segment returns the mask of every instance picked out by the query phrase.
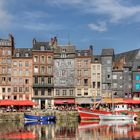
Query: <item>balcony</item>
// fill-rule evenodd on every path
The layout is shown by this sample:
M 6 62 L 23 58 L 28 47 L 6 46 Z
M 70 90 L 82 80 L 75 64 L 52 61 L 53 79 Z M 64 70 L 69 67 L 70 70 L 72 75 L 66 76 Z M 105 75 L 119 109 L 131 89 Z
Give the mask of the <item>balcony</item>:
M 55 85 L 51 84 L 44 83 L 42 84 L 38 83 L 34 83 L 33 86 L 35 88 L 51 88 Z

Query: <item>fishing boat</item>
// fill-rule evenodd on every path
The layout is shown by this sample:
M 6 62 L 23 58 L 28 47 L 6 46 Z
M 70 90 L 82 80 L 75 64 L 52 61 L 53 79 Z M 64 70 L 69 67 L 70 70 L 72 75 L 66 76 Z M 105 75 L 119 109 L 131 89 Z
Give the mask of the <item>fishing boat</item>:
M 119 110 L 117 105 L 117 111 L 115 108 L 114 111 L 97 110 L 84 109 L 80 107 L 78 107 L 78 109 L 79 115 L 81 120 L 96 120 L 94 119 L 99 120 L 126 120 L 124 119 L 129 120 L 136 120 L 137 116 L 137 113 L 129 111 L 125 109 L 120 108 Z
M 36 115 L 24 114 L 24 117 L 25 121 L 55 121 L 56 119 L 56 117 L 54 116 L 48 116 Z

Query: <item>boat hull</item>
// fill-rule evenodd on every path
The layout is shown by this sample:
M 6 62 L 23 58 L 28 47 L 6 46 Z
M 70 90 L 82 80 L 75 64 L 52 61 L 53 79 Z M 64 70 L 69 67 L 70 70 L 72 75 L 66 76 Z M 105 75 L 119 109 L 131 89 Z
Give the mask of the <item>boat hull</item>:
M 54 116 L 40 116 L 34 115 L 24 114 L 24 117 L 25 121 L 55 121 L 56 117 Z

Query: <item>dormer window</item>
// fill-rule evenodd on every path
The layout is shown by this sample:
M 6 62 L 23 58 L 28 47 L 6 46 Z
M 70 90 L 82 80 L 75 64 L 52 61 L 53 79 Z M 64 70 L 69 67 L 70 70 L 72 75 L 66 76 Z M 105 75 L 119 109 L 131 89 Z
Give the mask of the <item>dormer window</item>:
M 78 54 L 79 57 L 81 55 L 79 51 Z
M 18 53 L 16 53 L 16 57 L 19 57 L 21 55 Z
M 25 53 L 25 57 L 29 57 L 29 54 L 27 53 Z
M 83 54 L 86 56 L 89 54 L 86 52 Z
M 66 51 L 66 49 L 63 49 L 62 52 L 65 53 Z
M 44 51 L 45 49 L 45 47 L 44 46 L 40 46 L 41 51 Z

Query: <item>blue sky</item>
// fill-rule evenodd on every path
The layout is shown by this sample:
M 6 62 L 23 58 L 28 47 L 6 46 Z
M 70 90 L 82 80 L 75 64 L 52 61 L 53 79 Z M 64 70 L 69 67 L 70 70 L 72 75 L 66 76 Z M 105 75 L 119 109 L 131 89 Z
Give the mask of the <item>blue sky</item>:
M 91 45 L 94 45 L 95 54 L 99 54 L 102 48 L 114 48 L 116 53 L 127 51 L 135 49 L 140 48 L 140 0 L 0 0 L 0 38 L 8 38 L 8 34 L 11 33 L 14 35 L 16 48 L 23 48 L 32 47 L 32 40 L 34 37 L 39 41 L 49 41 L 52 36 L 57 36 L 59 44 L 67 44 L 69 41 L 77 47 L 77 49 L 85 49 Z

